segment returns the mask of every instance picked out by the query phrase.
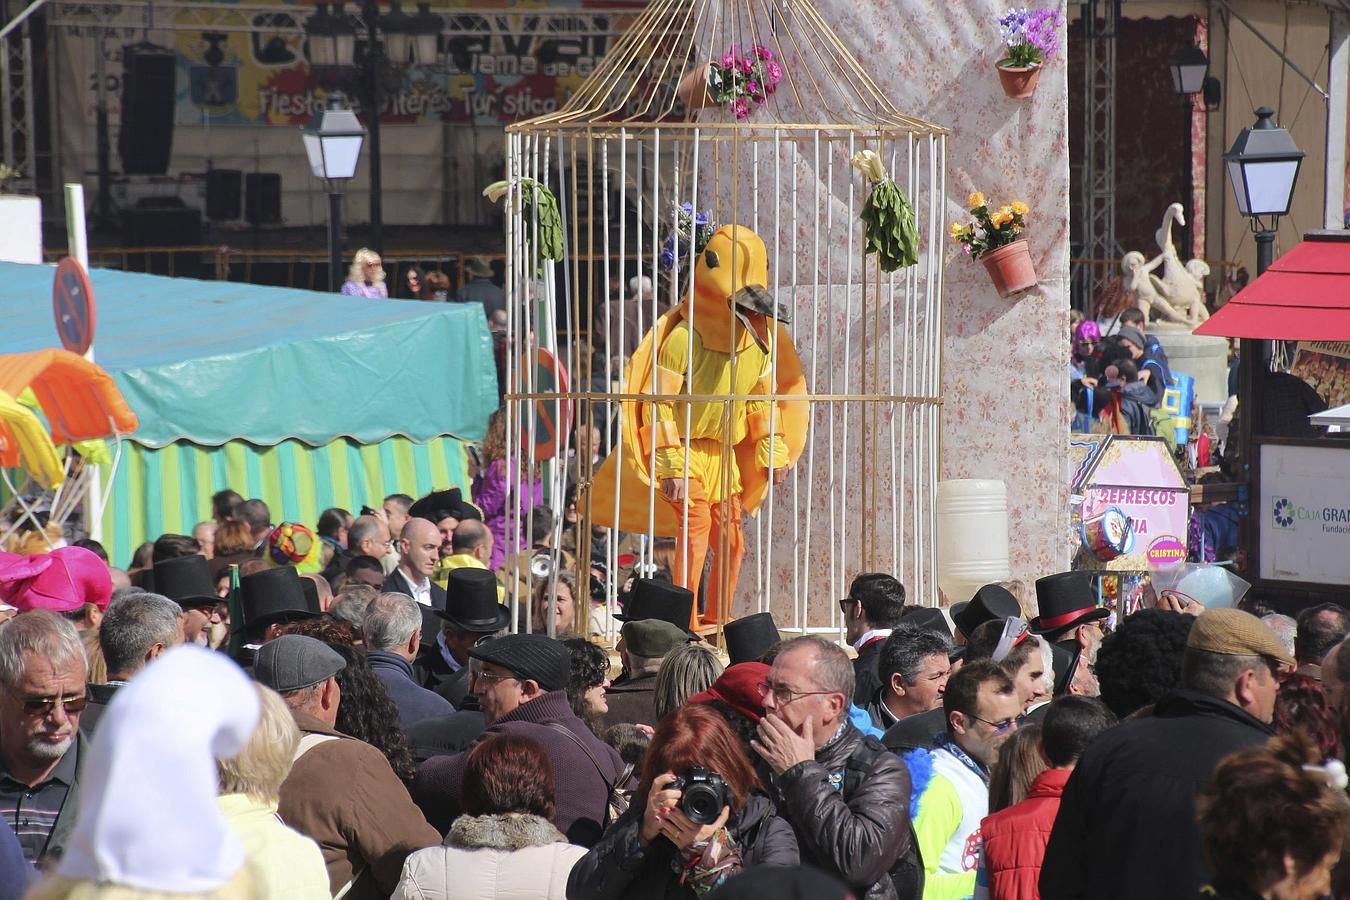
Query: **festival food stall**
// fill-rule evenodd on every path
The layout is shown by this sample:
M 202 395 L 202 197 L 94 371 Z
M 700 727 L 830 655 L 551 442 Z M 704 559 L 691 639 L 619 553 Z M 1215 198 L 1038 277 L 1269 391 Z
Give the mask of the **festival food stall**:
M 268 502 L 275 520 L 313 521 L 329 505 L 355 511 L 394 492 L 419 494 L 454 485 L 467 488 L 465 441 L 480 439 L 499 396 L 491 343 L 481 306 L 366 300 L 299 290 L 155 276 L 96 269 L 89 274 L 100 304 L 96 356 L 140 426 L 123 443 L 120 463 L 100 465 L 107 501 L 102 518 L 102 539 L 115 563 L 125 563 L 140 542 L 166 532 L 186 533 L 211 516 L 210 496 L 225 486 Z M 52 296 L 53 267 L 0 263 L 0 354 L 46 349 L 56 342 L 50 305 L 34 300 Z M 0 363 L 0 391 L 9 389 Z M 16 461 L 0 455 L 0 466 Z
M 1070 453 L 1073 472 L 1071 499 L 1071 520 L 1075 544 L 1074 569 L 1100 571 L 1099 590 L 1103 603 L 1125 615 L 1141 607 L 1148 573 L 1169 570 L 1186 563 L 1191 491 L 1164 438 L 1151 436 L 1077 434 L 1071 436 Z

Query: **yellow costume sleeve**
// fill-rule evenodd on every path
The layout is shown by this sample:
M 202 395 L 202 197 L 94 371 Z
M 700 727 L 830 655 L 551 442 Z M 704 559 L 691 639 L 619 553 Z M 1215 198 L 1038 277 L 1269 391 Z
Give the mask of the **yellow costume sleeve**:
M 685 471 L 685 451 L 680 439 L 674 401 L 661 401 L 654 404 L 653 424 L 646 449 L 649 453 L 653 441 L 656 448 L 656 463 L 655 476 L 659 479 L 683 478 Z M 653 394 L 677 394 L 683 391 L 689 367 L 689 325 L 682 320 L 673 326 L 659 348 L 653 375 Z
M 746 408 L 748 436 L 756 441 L 756 466 L 768 469 L 784 468 L 790 464 L 787 444 L 784 438 L 783 418 L 781 414 L 774 415 L 773 404 L 766 400 L 747 400 Z M 755 383 L 752 394 L 767 396 L 770 392 L 771 376 L 767 373 Z

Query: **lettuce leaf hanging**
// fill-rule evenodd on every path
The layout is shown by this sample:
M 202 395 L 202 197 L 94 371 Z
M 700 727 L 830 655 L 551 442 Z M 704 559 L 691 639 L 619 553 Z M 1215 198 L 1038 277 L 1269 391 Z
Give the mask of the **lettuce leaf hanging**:
M 559 261 L 563 259 L 564 253 L 563 225 L 556 197 L 547 186 L 532 179 L 522 177 L 520 181 L 521 199 L 521 211 L 524 222 L 528 223 L 525 229 L 526 241 L 539 240 L 536 249 L 540 260 L 539 273 L 543 273 L 545 260 Z M 498 202 L 509 192 L 510 184 L 504 180 L 493 183 L 483 190 L 483 194 L 492 203 Z
M 910 201 L 894 182 L 887 176 L 877 153 L 871 150 L 863 150 L 852 156 L 851 163 L 874 185 L 863 206 L 861 217 L 864 226 L 865 254 L 878 254 L 880 269 L 888 273 L 917 264 L 918 258 L 918 232 L 915 213 Z

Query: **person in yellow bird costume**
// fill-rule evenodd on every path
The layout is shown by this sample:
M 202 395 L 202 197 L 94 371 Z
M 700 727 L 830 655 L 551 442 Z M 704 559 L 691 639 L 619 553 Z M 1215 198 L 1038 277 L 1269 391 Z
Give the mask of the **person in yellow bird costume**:
M 764 240 L 744 225 L 723 225 L 696 256 L 692 296 L 657 320 L 630 360 L 623 393 L 653 395 L 663 399 L 621 401 L 622 452 L 611 453 L 596 475 L 590 496 L 591 521 L 600 526 L 613 522 L 617 495 L 620 529 L 676 538 L 680 550 L 674 574 L 675 582 L 696 592 L 711 547 L 713 559 L 702 623 L 695 602 L 690 628 L 724 622 L 729 614 L 743 554 L 742 513 L 756 513 L 772 484 L 781 483 L 806 446 L 809 409 L 802 365 L 785 327 L 789 314 L 769 293 Z M 676 400 L 673 395 L 690 395 L 700 399 Z

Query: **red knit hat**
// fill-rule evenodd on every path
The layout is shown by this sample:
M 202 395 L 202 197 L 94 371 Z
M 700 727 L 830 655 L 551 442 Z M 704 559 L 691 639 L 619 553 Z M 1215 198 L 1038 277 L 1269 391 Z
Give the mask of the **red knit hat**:
M 689 702 L 704 703 L 719 700 L 726 703 L 738 712 L 756 722 L 760 720 L 764 713 L 760 688 L 770 670 L 770 666 L 760 662 L 742 662 L 726 668 L 709 689 L 690 698 Z

